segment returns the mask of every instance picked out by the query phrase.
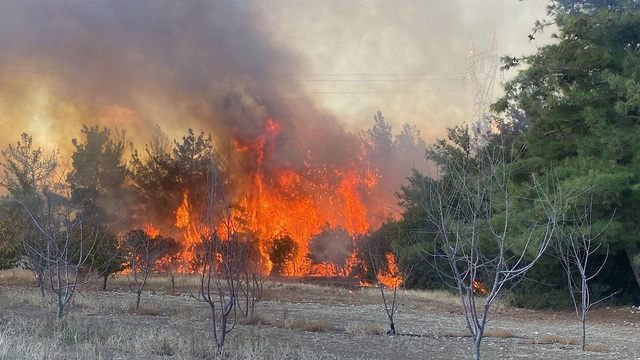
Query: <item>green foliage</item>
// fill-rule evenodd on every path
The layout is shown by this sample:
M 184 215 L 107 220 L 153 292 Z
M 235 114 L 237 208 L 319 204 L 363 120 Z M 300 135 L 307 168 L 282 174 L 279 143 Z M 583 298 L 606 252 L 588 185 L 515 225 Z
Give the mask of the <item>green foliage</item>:
M 84 124 L 82 132 L 86 140 L 82 143 L 75 138 L 71 141 L 75 149 L 72 158 L 72 169 L 67 176 L 67 181 L 71 187 L 73 200 L 77 203 L 82 203 L 86 210 L 95 213 L 98 208 L 98 199 L 106 193 L 113 194 L 122 186 L 126 178 L 126 166 L 123 161 L 125 146 L 124 140 L 125 132 L 114 132 L 114 136 L 108 127 L 101 130 L 97 126 L 89 128 Z
M 60 197 L 51 193 L 55 185 L 54 178 L 58 165 L 59 152 L 55 149 L 50 152 L 45 152 L 39 147 L 35 150 L 31 135 L 23 133 L 19 142 L 8 145 L 7 149 L 0 151 L 4 160 L 1 164 L 4 169 L 4 176 L 0 183 L 4 187 L 9 191 L 9 195 L 2 198 L 0 206 L 0 225 L 2 229 L 0 236 L 0 268 L 10 268 L 20 263 L 23 253 L 25 242 L 33 243 L 36 231 L 28 213 L 37 214 L 41 209 L 40 202 L 45 195 L 52 200 L 51 205 L 55 206 L 60 201 L 65 202 Z
M 213 168 L 220 168 L 222 161 L 220 155 L 213 146 L 211 138 L 202 132 L 196 136 L 193 130 L 189 129 L 187 135 L 183 137 L 181 142 L 174 140 L 173 145 L 157 126 L 152 135 L 152 141 L 146 145 L 143 153 L 133 150 L 130 171 L 131 180 L 136 193 L 141 201 L 146 207 L 146 211 L 153 210 L 151 214 L 161 219 L 173 217 L 173 213 L 182 202 L 186 192 L 189 204 L 195 204 L 206 195 L 208 181 L 207 176 Z
M 40 147 L 33 149 L 32 137 L 25 133 L 21 135 L 22 141 L 18 141 L 15 145 L 10 144 L 7 149 L 1 151 L 4 161 L 2 164 L 5 174 L 4 178 L 0 181 L 0 185 L 4 186 L 15 198 L 23 198 L 34 193 L 37 186 L 41 185 L 51 177 L 57 168 L 58 151 L 54 150 L 50 153 L 45 153 Z
M 546 253 L 540 260 L 529 272 L 526 278 L 515 287 L 512 292 L 511 304 L 518 307 L 533 309 L 552 309 L 556 310 L 573 308 L 573 304 L 568 292 L 566 273 L 564 269 L 556 257 Z
M 94 253 L 92 261 L 93 268 L 104 278 L 103 286 L 103 290 L 106 290 L 106 281 L 109 276 L 127 269 L 128 262 L 126 249 L 117 235 L 117 234 L 99 226 L 96 235 L 98 240 L 93 253 Z
M 566 272 L 556 257 L 550 254 L 544 256 L 531 270 L 527 276 L 512 292 L 511 304 L 518 307 L 533 309 L 545 309 L 560 310 L 573 309 L 573 303 L 568 293 Z M 589 282 L 592 299 L 601 299 L 619 290 L 623 291 L 610 300 L 611 304 L 626 305 L 630 303 L 636 303 L 640 297 L 640 289 L 635 280 L 632 269 L 623 251 L 610 255 L 601 272 Z M 590 267 L 588 271 L 595 271 L 594 267 L 599 267 L 604 259 L 604 255 L 595 255 L 590 261 Z
M 549 14 L 558 27 L 557 42 L 540 48 L 537 53 L 522 59 L 527 66 L 505 85 L 505 96 L 494 105 L 494 109 L 502 112 L 513 107 L 523 112 L 529 123 L 527 133 L 521 138 L 528 146 L 518 164 L 520 174 L 535 173 L 542 179 L 555 178 L 567 202 L 558 208 L 563 212 L 572 207 L 584 208 L 584 198 L 593 199 L 593 223 L 597 226 L 607 224 L 604 236 L 612 251 L 624 250 L 634 255 L 638 241 L 637 234 L 640 230 L 640 146 L 637 138 L 640 128 L 640 39 L 637 32 L 640 27 L 640 3 L 631 0 L 597 1 L 564 0 L 551 2 Z M 633 263 L 636 272 L 640 273 L 640 263 Z M 521 181 L 525 177 L 517 176 L 513 178 Z

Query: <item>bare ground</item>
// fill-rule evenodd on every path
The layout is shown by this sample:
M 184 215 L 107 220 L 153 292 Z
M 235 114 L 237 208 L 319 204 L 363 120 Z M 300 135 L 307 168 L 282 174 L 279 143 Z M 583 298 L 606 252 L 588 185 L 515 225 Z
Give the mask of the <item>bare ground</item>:
M 227 342 L 231 358 L 243 359 L 472 359 L 472 345 L 456 298 L 444 293 L 432 292 L 406 292 L 395 320 L 399 335 L 387 336 L 388 322 L 377 289 L 351 289 L 292 283 L 272 283 L 265 286 L 265 300 L 257 304 L 254 325 L 236 325 Z M 211 321 L 208 307 L 189 296 L 186 285 L 178 292 L 169 291 L 166 277 L 151 284 L 150 291 L 143 294 L 142 309 L 137 313 L 131 308 L 135 296 L 126 290 L 125 282 L 114 282 L 112 290 L 105 293 L 89 287 L 78 294 L 68 310 L 64 330 L 55 330 L 51 301 L 43 303 L 34 284 L 0 283 L 0 359 L 30 358 L 61 359 L 195 359 L 209 357 L 211 353 L 209 329 Z M 572 312 L 533 311 L 504 307 L 494 316 L 482 345 L 482 357 L 486 359 L 547 359 L 570 358 L 609 359 L 640 359 L 640 342 L 636 341 L 639 334 L 640 311 L 637 307 L 600 308 L 592 310 L 589 317 L 587 342 L 595 351 L 582 352 L 576 342 L 581 330 L 577 319 Z

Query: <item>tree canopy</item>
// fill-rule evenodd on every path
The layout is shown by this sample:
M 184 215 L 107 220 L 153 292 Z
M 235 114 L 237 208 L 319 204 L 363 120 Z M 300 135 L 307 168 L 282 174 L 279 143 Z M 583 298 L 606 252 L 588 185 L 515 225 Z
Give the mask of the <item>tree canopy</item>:
M 637 280 L 640 284 L 638 236 L 640 225 L 640 145 L 637 139 L 640 128 L 640 6 L 637 1 L 620 0 L 616 1 L 597 0 L 589 1 L 566 0 L 550 2 L 549 9 L 550 21 L 537 23 L 534 31 L 545 30 L 549 24 L 557 25 L 556 42 L 543 47 L 536 53 L 518 60 L 507 57 L 506 66 L 525 65 L 515 78 L 505 84 L 505 95 L 492 107 L 500 113 L 514 108 L 522 112 L 527 120 L 528 128 L 522 139 L 527 148 L 519 163 L 519 172 L 556 177 L 566 194 L 588 194 L 588 196 L 568 198 L 568 202 L 592 200 L 594 223 L 609 223 L 605 237 L 612 250 L 624 249 L 631 260 Z

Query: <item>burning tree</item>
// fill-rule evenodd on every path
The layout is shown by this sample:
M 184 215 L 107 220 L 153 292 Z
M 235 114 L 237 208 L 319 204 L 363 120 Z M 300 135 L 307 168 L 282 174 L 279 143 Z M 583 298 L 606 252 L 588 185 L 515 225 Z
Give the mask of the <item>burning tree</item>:
M 356 257 L 355 248 L 355 240 L 348 232 L 341 228 L 331 228 L 325 225 L 320 233 L 314 236 L 309 242 L 309 257 L 312 262 L 312 275 L 319 276 L 333 276 L 350 277 L 359 269 L 357 265 L 361 264 Z
M 430 158 L 438 164 L 439 171 L 435 179 L 426 178 L 414 179 L 413 183 L 421 185 L 419 202 L 424 210 L 425 219 L 435 227 L 432 249 L 426 258 L 433 260 L 446 259 L 449 269 L 438 269 L 443 278 L 458 291 L 467 325 L 474 341 L 474 359 L 480 359 L 480 346 L 486 326 L 492 315 L 491 311 L 505 289 L 517 283 L 545 252 L 554 234 L 557 222 L 557 216 L 553 204 L 559 204 L 558 199 L 549 199 L 543 185 L 533 177 L 529 188 L 515 188 L 511 178 L 514 169 L 512 155 L 501 144 L 487 143 L 487 137 L 477 132 L 471 133 L 467 127 L 449 128 L 449 138 L 453 143 L 442 141 L 429 152 Z M 526 207 L 534 210 L 527 212 L 529 219 L 520 218 L 515 210 L 521 200 L 526 202 Z M 482 297 L 484 304 L 478 306 L 477 286 L 484 281 L 487 293 Z

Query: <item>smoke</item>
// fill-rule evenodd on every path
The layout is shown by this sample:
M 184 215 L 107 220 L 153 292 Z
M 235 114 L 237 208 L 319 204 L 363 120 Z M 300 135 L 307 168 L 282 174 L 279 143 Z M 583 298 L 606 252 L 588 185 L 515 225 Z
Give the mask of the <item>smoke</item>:
M 62 146 L 70 141 L 70 134 L 77 134 L 84 123 L 127 128 L 129 139 L 145 141 L 156 122 L 169 134 L 184 134 L 187 127 L 204 130 L 220 137 L 243 131 L 248 136 L 261 129 L 265 117 L 273 117 L 285 122 L 302 113 L 310 113 L 310 102 L 298 101 L 295 107 L 289 105 L 280 93 L 297 89 L 298 85 L 280 74 L 299 71 L 301 65 L 297 56 L 271 42 L 262 30 L 261 21 L 241 2 L 232 1 L 110 0 L 75 1 L 70 0 L 2 2 L 0 14 L 0 125 L 11 130 L 4 135 L 18 138 L 20 131 L 35 132 L 40 139 Z
M 0 125 L 11 130 L 0 141 L 0 146 L 12 141 L 23 131 L 34 133 L 42 140 L 64 146 L 69 143 L 69 131 L 78 132 L 82 123 L 97 123 L 130 128 L 130 137 L 148 139 L 149 124 L 158 123 L 170 134 L 183 134 L 188 126 L 218 133 L 227 133 L 241 128 L 250 132 L 265 115 L 291 122 L 297 117 L 316 118 L 336 113 L 359 125 L 368 124 L 374 111 L 383 110 L 398 129 L 403 122 L 417 123 L 430 140 L 447 125 L 467 120 L 472 97 L 462 91 L 462 78 L 456 81 L 455 77 L 466 71 L 466 52 L 471 39 L 481 48 L 487 46 L 492 32 L 497 32 L 501 52 L 517 55 L 536 50 L 525 38 L 534 19 L 542 17 L 546 0 L 521 2 L 502 0 L 489 3 L 467 0 L 429 2 L 369 0 L 338 1 L 282 0 L 241 1 L 97 0 L 7 0 L 0 5 Z M 427 73 L 444 75 L 427 77 L 426 82 L 306 82 L 297 75 L 314 73 L 415 74 Z M 416 89 L 429 91 L 414 94 L 397 92 Z M 358 80 L 364 77 L 341 77 L 340 80 Z M 361 92 L 389 91 L 381 95 Z M 420 76 L 404 76 L 399 79 L 410 80 Z
M 126 129 L 128 141 L 133 141 L 138 148 L 151 140 L 151 133 L 157 124 L 170 138 L 180 138 L 191 128 L 209 133 L 220 143 L 234 139 L 247 145 L 264 135 L 266 118 L 277 119 L 280 129 L 270 151 L 265 168 L 288 168 L 301 175 L 311 155 L 315 164 L 328 164 L 317 173 L 339 177 L 332 167 L 343 169 L 361 156 L 357 138 L 350 134 L 372 124 L 372 116 L 381 109 L 397 134 L 405 122 L 417 124 L 429 143 L 446 127 L 469 119 L 472 96 L 464 92 L 462 75 L 466 72 L 468 43 L 477 39 L 480 50 L 488 44 L 492 32 L 497 30 L 499 43 L 522 45 L 500 47 L 507 53 L 533 52 L 525 37 L 537 14 L 528 11 L 541 6 L 541 0 L 519 3 L 513 0 L 491 1 L 491 7 L 472 0 L 441 1 L 333 0 L 8 0 L 0 2 L 0 128 L 0 149 L 17 141 L 23 131 L 33 136 L 36 146 L 61 148 L 63 153 L 71 153 L 71 138 L 80 137 L 81 125 Z M 393 205 L 400 181 L 415 163 L 407 159 L 389 159 L 375 165 L 384 174 L 377 193 L 369 193 L 364 205 Z M 319 253 L 340 258 L 347 254 L 344 238 L 319 239 Z M 340 191 L 356 193 L 356 185 L 331 184 Z M 386 216 L 387 208 L 378 211 L 378 223 Z M 357 200 L 344 201 L 353 208 L 360 206 Z M 355 218 L 342 221 L 357 228 Z M 345 214 L 332 214 L 332 218 L 345 218 Z
M 487 45 L 492 32 L 497 30 L 500 49 L 509 54 L 535 50 L 525 39 L 533 19 L 541 17 L 545 1 L 518 2 L 509 0 L 487 3 L 468 0 L 430 2 L 369 0 L 338 1 L 226 0 L 139 0 L 135 1 L 117 0 L 11 0 L 0 3 L 0 126 L 8 130 L 0 138 L 3 147 L 25 130 L 44 142 L 68 148 L 70 134 L 78 135 L 82 123 L 127 128 L 129 139 L 145 143 L 153 124 L 159 124 L 170 136 L 184 134 L 188 126 L 223 137 L 240 131 L 251 137 L 267 116 L 285 123 L 284 129 L 312 132 L 319 119 L 334 121 L 334 113 L 357 126 L 370 126 L 372 114 L 381 109 L 398 130 L 403 122 L 416 123 L 430 141 L 447 125 L 467 120 L 472 97 L 464 92 L 461 74 L 466 71 L 466 52 L 471 39 L 481 48 Z M 321 73 L 356 74 L 433 74 L 428 76 L 346 77 L 305 77 L 300 75 Z M 418 89 L 426 92 L 406 93 Z
M 266 15 L 267 23 L 278 23 L 273 35 L 280 41 L 289 44 L 308 59 L 306 76 L 299 76 L 306 92 L 311 92 L 317 104 L 330 108 L 340 119 L 347 118 L 364 127 L 370 127 L 372 115 L 381 110 L 397 132 L 405 122 L 417 125 L 428 143 L 444 133 L 444 127 L 471 120 L 473 100 L 470 83 L 464 88 L 463 77 L 467 70 L 467 58 L 470 42 L 473 41 L 478 51 L 489 48 L 491 36 L 495 31 L 499 53 L 515 56 L 535 52 L 538 46 L 546 42 L 549 34 L 539 34 L 534 42 L 527 39 L 535 20 L 544 17 L 547 0 L 493 0 L 489 1 L 467 0 L 429 1 L 401 0 L 397 1 L 377 0 L 327 0 L 323 1 L 303 0 L 288 1 L 276 0 L 264 0 L 269 10 Z M 497 79 L 494 95 L 499 95 L 501 79 Z M 505 79 L 512 75 L 507 72 Z

